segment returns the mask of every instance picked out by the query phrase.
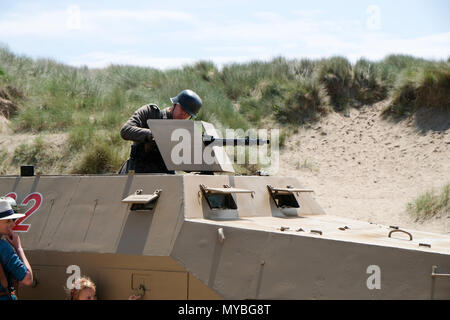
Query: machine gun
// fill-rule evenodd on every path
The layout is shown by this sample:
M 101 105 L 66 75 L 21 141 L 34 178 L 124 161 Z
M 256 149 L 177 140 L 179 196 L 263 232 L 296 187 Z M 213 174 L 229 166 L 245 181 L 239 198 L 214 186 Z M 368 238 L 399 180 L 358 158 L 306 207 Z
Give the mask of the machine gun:
M 270 140 L 266 139 L 254 139 L 247 136 L 246 138 L 232 138 L 234 139 L 226 138 L 217 138 L 213 136 L 203 134 L 202 137 L 203 142 L 205 146 L 207 146 L 211 144 L 219 146 L 238 146 L 243 145 L 248 146 L 270 144 Z
M 146 121 L 152 133 L 167 169 L 175 171 L 179 170 L 187 172 L 227 172 L 234 173 L 233 163 L 229 159 L 224 146 L 240 146 L 266 145 L 271 142 L 266 139 L 257 139 L 248 137 L 244 138 L 220 138 L 216 130 L 212 124 L 204 121 L 194 123 L 194 121 L 170 120 L 161 121 L 157 119 L 150 119 Z

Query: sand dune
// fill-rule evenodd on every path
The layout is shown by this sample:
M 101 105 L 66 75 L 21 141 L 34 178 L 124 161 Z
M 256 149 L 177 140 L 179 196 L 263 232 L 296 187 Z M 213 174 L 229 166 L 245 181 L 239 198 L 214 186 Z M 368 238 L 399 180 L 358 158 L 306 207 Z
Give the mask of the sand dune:
M 406 212 L 407 203 L 431 188 L 438 188 L 450 182 L 450 112 L 444 112 L 438 116 L 429 114 L 426 110 L 409 119 L 397 123 L 385 120 L 380 117 L 381 109 L 389 102 L 385 101 L 372 106 L 366 106 L 359 109 L 351 109 L 348 115 L 333 113 L 308 129 L 300 129 L 298 133 L 288 139 L 285 150 L 280 153 L 280 175 L 297 175 L 305 186 L 315 190 L 315 197 L 327 213 L 345 217 L 425 231 L 444 233 L 450 233 L 450 217 L 443 217 L 422 223 L 416 223 Z

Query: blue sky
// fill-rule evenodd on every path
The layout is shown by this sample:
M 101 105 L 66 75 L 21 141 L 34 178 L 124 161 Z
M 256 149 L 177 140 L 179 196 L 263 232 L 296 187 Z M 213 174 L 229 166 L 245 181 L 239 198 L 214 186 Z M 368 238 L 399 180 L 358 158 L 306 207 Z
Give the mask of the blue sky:
M 355 61 L 361 57 L 378 60 L 392 53 L 402 53 L 432 59 L 447 59 L 450 55 L 450 0 L 401 0 L 391 1 L 377 0 L 367 1 L 361 0 L 269 1 L 231 0 L 218 2 L 212 1 L 104 1 L 48 1 L 0 0 L 0 43 L 16 53 L 38 58 L 51 58 L 64 63 L 79 66 L 104 67 L 112 63 L 148 66 L 164 69 L 204 60 L 213 61 L 219 66 L 228 63 L 255 60 L 267 60 L 277 56 L 289 58 L 316 58 L 340 55 Z

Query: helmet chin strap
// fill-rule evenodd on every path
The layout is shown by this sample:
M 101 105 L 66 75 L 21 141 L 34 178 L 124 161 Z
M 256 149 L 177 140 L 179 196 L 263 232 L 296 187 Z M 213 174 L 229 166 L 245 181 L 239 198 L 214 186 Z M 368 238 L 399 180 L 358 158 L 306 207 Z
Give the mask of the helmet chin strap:
M 177 104 L 173 104 L 173 107 L 172 105 L 170 112 L 173 120 L 174 118 L 175 120 L 174 116 L 176 105 Z

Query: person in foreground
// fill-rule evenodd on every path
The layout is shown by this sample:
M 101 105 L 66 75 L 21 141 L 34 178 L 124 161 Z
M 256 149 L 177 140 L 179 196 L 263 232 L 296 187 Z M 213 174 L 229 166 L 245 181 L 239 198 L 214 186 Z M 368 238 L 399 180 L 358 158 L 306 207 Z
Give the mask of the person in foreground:
M 73 288 L 69 290 L 70 300 L 97 300 L 96 285 L 89 277 L 84 276 L 75 281 Z M 127 300 L 140 300 L 143 296 L 132 294 Z
M 17 300 L 16 289 L 17 291 L 18 284 L 29 286 L 33 284 L 33 276 L 31 267 L 23 250 L 19 236 L 15 233 L 13 231 L 16 219 L 24 217 L 24 214 L 15 213 L 12 208 L 11 203 L 15 201 L 11 198 L 1 198 L 0 201 L 0 283 L 0 300 Z
M 70 291 L 70 300 L 97 300 L 96 290 L 96 286 L 95 285 L 91 279 L 87 277 L 82 277 L 75 281 L 74 286 Z

